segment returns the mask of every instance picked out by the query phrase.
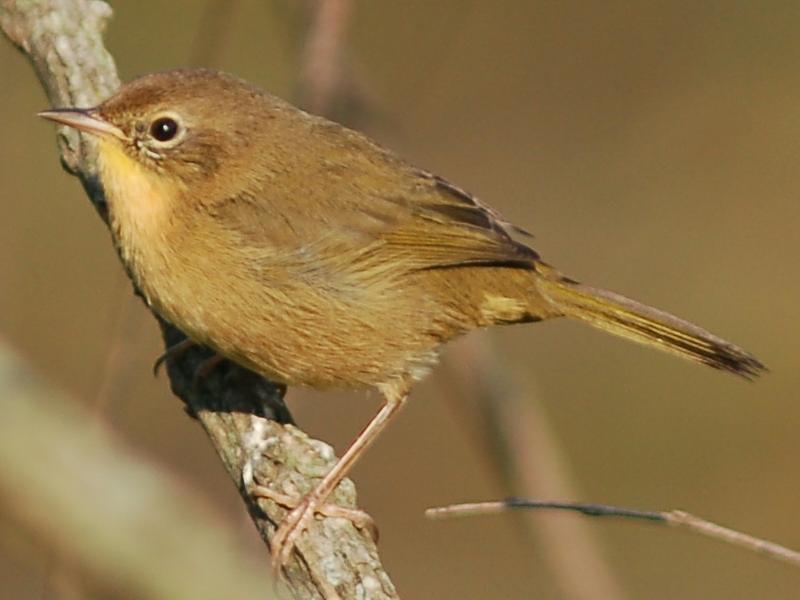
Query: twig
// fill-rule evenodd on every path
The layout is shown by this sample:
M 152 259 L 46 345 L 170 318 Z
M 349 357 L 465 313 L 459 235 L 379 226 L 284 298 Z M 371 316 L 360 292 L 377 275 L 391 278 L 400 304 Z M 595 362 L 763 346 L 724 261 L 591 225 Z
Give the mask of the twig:
M 513 509 L 552 509 L 573 511 L 590 517 L 614 517 L 652 522 L 687 530 L 781 561 L 800 567 L 800 553 L 778 544 L 725 527 L 680 510 L 660 511 L 652 511 L 626 508 L 600 504 L 533 500 L 517 498 L 510 498 L 502 501 L 459 504 L 428 509 L 425 516 L 432 519 L 441 519 L 498 513 Z
M 522 392 L 510 370 L 499 362 L 485 339 L 475 336 L 457 342 L 446 357 L 446 368 L 455 374 L 448 383 L 459 390 L 455 410 L 460 418 L 474 414 L 471 428 L 497 466 L 503 485 L 509 494 L 538 495 L 545 494 L 566 497 L 578 495 L 571 472 L 545 410 L 534 394 Z M 571 600 L 621 600 L 625 595 L 587 523 L 576 520 L 552 520 L 530 513 L 525 515 L 522 532 L 549 549 L 544 557 L 563 598 Z M 573 576 L 580 570 L 582 577 Z
M 112 301 L 114 308 L 111 325 L 107 334 L 107 341 L 103 365 L 98 370 L 98 378 L 92 402 L 93 413 L 98 420 L 102 420 L 109 404 L 124 385 L 135 374 L 131 373 L 131 365 L 132 343 L 135 339 L 132 321 L 136 321 L 135 326 L 143 317 L 143 313 L 133 313 L 135 299 L 130 292 L 130 288 L 122 275 L 117 275 L 115 279 L 115 301 Z
M 196 386 L 193 374 L 210 353 L 202 348 L 193 348 L 167 365 L 172 389 L 186 404 L 188 412 L 200 421 L 242 497 L 263 539 L 268 542 L 287 509 L 270 502 L 257 502 L 244 482 L 245 468 L 252 472 L 255 481 L 287 494 L 301 495 L 309 491 L 336 460 L 331 448 L 291 426 L 291 417 L 282 400 L 285 390 L 236 365 L 225 363 Z M 104 47 L 101 34 L 112 10 L 100 0 L 0 0 L 0 26 L 7 37 L 29 57 L 53 106 L 93 106 L 111 94 L 119 84 L 113 60 Z M 330 597 L 332 588 L 343 598 L 357 597 L 381 599 L 398 597 L 372 542 L 345 519 L 317 519 L 297 544 L 297 552 L 283 573 L 295 599 Z M 95 173 L 94 152 L 91 142 L 67 130 L 59 133 L 62 161 L 67 170 L 79 177 L 100 215 L 106 217 L 104 197 Z M 347 508 L 355 507 L 355 488 L 349 480 L 339 487 L 331 499 Z M 159 319 L 167 348 L 181 340 L 184 334 Z
M 299 101 L 309 111 L 318 114 L 328 114 L 335 98 L 342 90 L 342 54 L 346 30 L 352 8 L 351 0 L 316 0 L 309 32 L 306 41 L 299 82 L 300 86 Z
M 230 37 L 232 29 L 231 25 L 233 18 L 239 7 L 239 0 L 206 0 L 206 5 L 202 12 L 201 21 L 198 31 L 195 35 L 192 49 L 190 53 L 191 64 L 202 67 L 211 67 L 217 63 Z

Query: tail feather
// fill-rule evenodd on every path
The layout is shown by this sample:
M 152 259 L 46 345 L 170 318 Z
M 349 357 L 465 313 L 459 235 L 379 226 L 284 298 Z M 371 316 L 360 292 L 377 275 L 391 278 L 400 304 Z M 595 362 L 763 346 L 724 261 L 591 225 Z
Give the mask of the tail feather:
M 625 338 L 669 352 L 709 366 L 751 379 L 765 371 L 764 365 L 749 353 L 697 326 L 660 310 L 642 304 L 612 292 L 583 285 L 568 280 L 545 277 L 537 283 L 541 293 L 565 316 L 585 322 L 595 327 Z

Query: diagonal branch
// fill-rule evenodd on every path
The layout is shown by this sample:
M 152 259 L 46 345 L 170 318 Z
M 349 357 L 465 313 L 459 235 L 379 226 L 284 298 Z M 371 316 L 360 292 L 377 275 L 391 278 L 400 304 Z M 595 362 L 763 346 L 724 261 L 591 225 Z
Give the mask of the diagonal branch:
M 173 392 L 185 402 L 188 413 L 200 421 L 238 490 L 262 538 L 268 543 L 287 509 L 269 501 L 256 501 L 243 475 L 251 472 L 253 480 L 285 495 L 307 494 L 336 460 L 331 447 L 312 439 L 291 424 L 291 418 L 282 400 L 285 390 L 240 367 L 226 362 L 197 385 L 193 376 L 209 354 L 207 350 L 195 347 L 168 363 L 168 371 Z M 0 26 L 7 37 L 29 58 L 53 106 L 93 106 L 111 94 L 120 85 L 113 60 L 104 47 L 101 34 L 112 12 L 108 5 L 98 0 L 0 0 Z M 331 518 L 316 521 L 296 545 L 302 559 L 296 555 L 285 570 L 286 582 L 295 598 L 397 598 L 394 587 L 382 566 L 374 543 L 347 520 Z M 95 169 L 95 155 L 91 142 L 70 131 L 59 131 L 58 138 L 63 166 L 79 178 L 99 213 L 105 219 L 105 204 Z M 355 508 L 355 489 L 351 482 L 345 480 L 330 499 L 346 507 Z M 183 339 L 183 333 L 159 319 L 167 348 Z

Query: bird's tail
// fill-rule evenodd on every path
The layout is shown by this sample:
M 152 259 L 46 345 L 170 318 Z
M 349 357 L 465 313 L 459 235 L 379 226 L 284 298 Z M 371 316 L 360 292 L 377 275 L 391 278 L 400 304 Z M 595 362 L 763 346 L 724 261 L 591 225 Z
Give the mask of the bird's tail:
M 766 369 L 757 359 L 742 349 L 693 324 L 662 311 L 645 305 L 612 292 L 583 285 L 562 277 L 554 272 L 549 272 L 536 280 L 539 291 L 564 316 L 585 322 L 592 326 L 622 337 L 678 355 L 688 359 L 749 378 L 757 376 Z

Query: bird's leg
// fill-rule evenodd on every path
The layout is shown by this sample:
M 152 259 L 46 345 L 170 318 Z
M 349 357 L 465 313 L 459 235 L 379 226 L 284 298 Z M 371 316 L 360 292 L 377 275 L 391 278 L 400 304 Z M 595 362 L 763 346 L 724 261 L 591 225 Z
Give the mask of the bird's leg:
M 193 384 L 196 386 L 202 381 L 206 379 L 225 359 L 225 357 L 219 354 L 215 354 L 202 362 L 197 368 L 193 377 Z
M 407 396 L 405 390 L 401 393 L 394 387 L 387 386 L 384 390 L 385 403 L 365 428 L 352 443 L 344 454 L 312 492 L 305 496 L 289 513 L 282 521 L 271 541 L 271 553 L 273 566 L 277 571 L 288 562 L 297 540 L 311 522 L 316 512 L 321 512 L 327 498 L 368 447 L 373 443 L 404 404 Z

